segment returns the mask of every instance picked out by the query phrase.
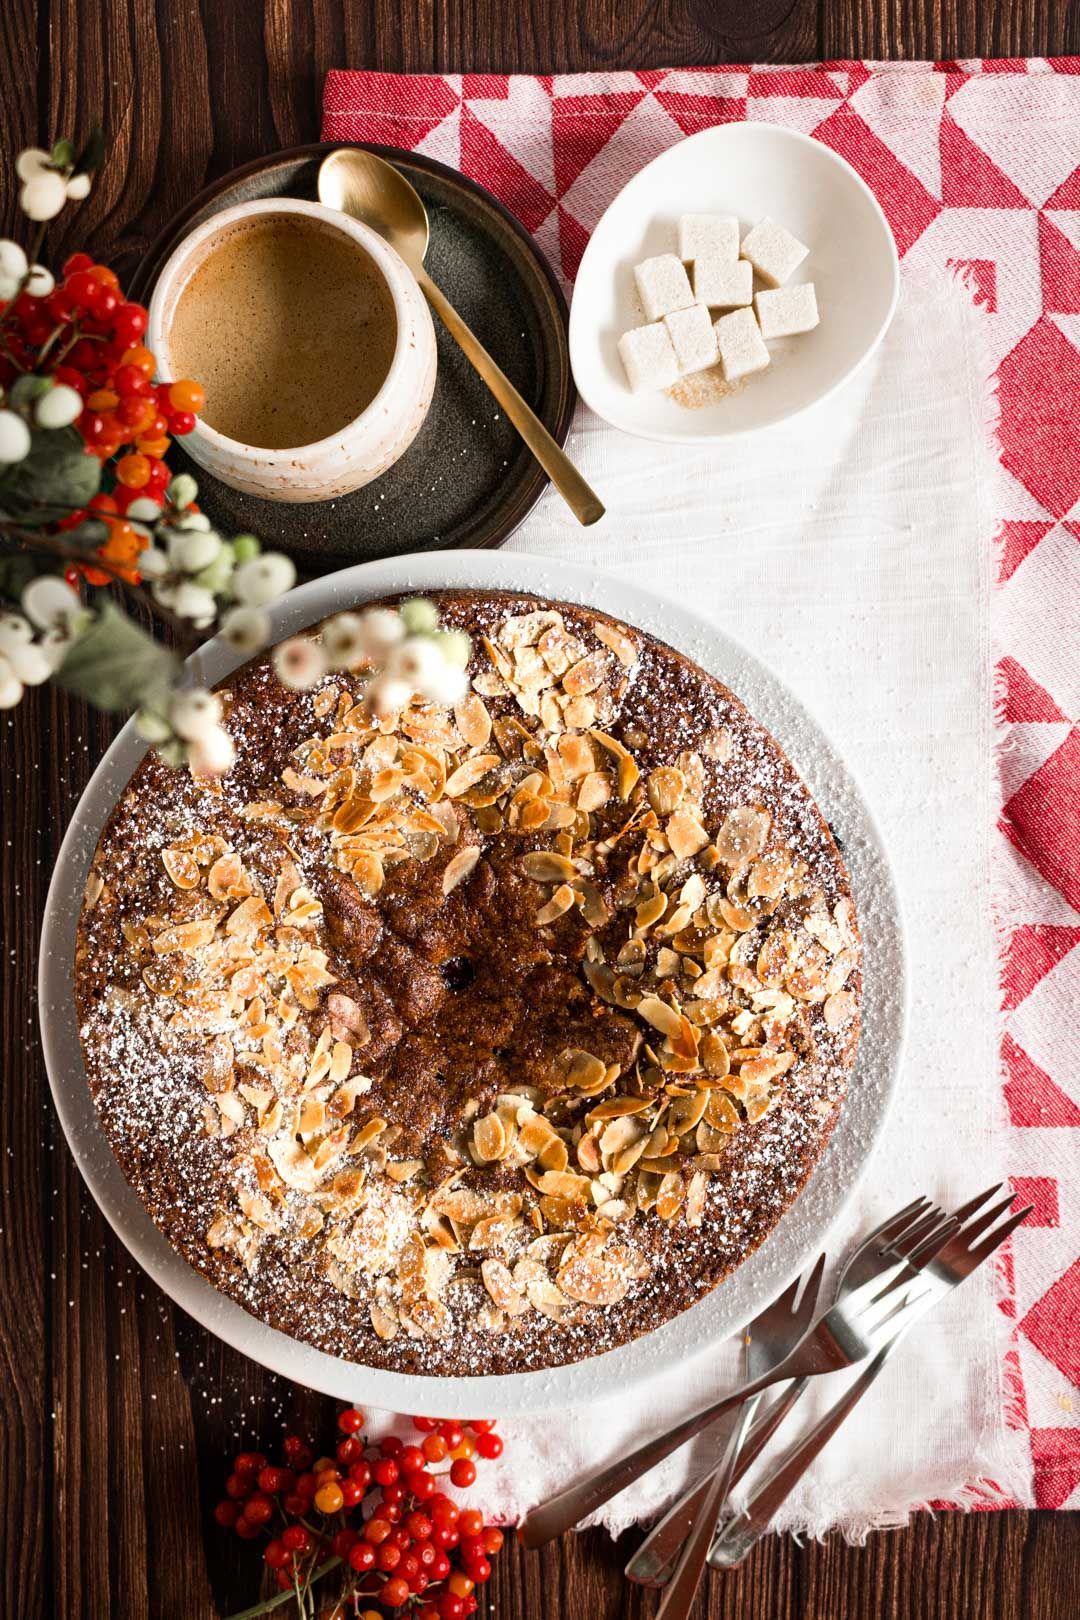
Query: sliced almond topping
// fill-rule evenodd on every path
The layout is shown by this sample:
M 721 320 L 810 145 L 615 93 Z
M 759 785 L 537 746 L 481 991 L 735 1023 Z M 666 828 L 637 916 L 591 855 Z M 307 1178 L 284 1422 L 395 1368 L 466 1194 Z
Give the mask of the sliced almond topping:
M 526 1302 L 514 1283 L 513 1277 L 505 1263 L 495 1257 L 489 1257 L 481 1263 L 481 1275 L 485 1288 L 493 1302 L 502 1310 L 513 1316 L 519 1315 L 526 1307 Z
M 592 813 L 607 804 L 611 796 L 613 785 L 611 776 L 607 772 L 593 771 L 582 779 L 577 800 L 578 808 L 586 813 Z
M 565 1198 L 569 1200 L 589 1200 L 590 1184 L 586 1178 L 570 1172 L 546 1171 L 538 1179 L 538 1189 L 543 1193 Z
M 824 1004 L 823 1015 L 827 1028 L 835 1033 L 852 1021 L 856 1014 L 857 1008 L 856 998 L 851 991 L 842 990 L 828 997 Z
M 641 1017 L 668 1037 L 677 1037 L 681 1035 L 683 1026 L 682 1017 L 675 1009 L 654 995 L 646 995 L 638 1002 L 636 1010 Z
M 575 892 L 569 885 L 564 883 L 555 890 L 548 902 L 537 911 L 535 918 L 536 925 L 540 927 L 546 926 L 570 910 L 575 902 Z
M 592 627 L 594 635 L 613 652 L 623 666 L 630 669 L 637 659 L 637 649 L 631 638 L 615 627 L 598 620 Z
M 668 816 L 677 809 L 686 789 L 685 779 L 680 771 L 672 767 L 658 767 L 649 774 L 646 783 L 646 790 L 649 802 L 655 812 L 661 816 Z
M 490 715 L 481 697 L 476 692 L 471 692 L 455 706 L 454 715 L 458 730 L 466 744 L 472 748 L 484 749 L 490 737 L 492 728 Z
M 459 797 L 477 784 L 480 780 L 501 763 L 500 755 L 487 753 L 468 757 L 447 779 L 444 790 L 448 798 Z
M 672 1220 L 682 1206 L 685 1194 L 685 1186 L 682 1178 L 677 1172 L 671 1171 L 663 1176 L 656 1197 L 656 1210 L 661 1219 L 668 1221 Z
M 555 1283 L 565 1295 L 584 1304 L 604 1307 L 616 1304 L 626 1295 L 631 1279 L 628 1271 L 600 1255 L 571 1255 L 558 1270 Z
M 575 664 L 562 676 L 562 688 L 569 697 L 580 697 L 592 692 L 602 683 L 607 669 L 607 659 L 605 653 L 593 652 Z
M 522 857 L 522 867 L 526 876 L 540 882 L 561 882 L 577 878 L 578 874 L 572 862 L 564 856 L 549 850 L 540 850 L 529 853 Z
M 689 1226 L 696 1228 L 701 1226 L 706 1202 L 708 1177 L 704 1170 L 696 1170 L 692 1176 L 687 1189 L 686 1202 L 686 1221 Z
M 708 833 L 694 817 L 684 812 L 676 812 L 666 821 L 665 830 L 672 853 L 678 861 L 688 859 L 699 852 L 709 841 Z
M 720 859 L 732 866 L 738 866 L 745 862 L 754 860 L 762 851 L 771 825 L 771 817 L 767 810 L 742 805 L 729 812 L 715 840 L 715 846 Z
M 162 864 L 175 887 L 181 890 L 191 890 L 198 886 L 201 876 L 197 862 L 188 852 L 169 847 L 162 852 Z
M 369 1308 L 369 1313 L 373 1329 L 380 1339 L 386 1341 L 392 1340 L 397 1334 L 399 1330 L 397 1316 L 388 1305 L 372 1302 Z
M 498 1113 L 490 1113 L 477 1120 L 474 1125 L 472 1136 L 472 1148 L 475 1157 L 482 1163 L 494 1162 L 502 1158 L 509 1147 L 506 1131 L 502 1120 Z
M 442 881 L 442 891 L 444 896 L 448 895 L 469 876 L 479 861 L 481 851 L 479 845 L 470 845 L 463 847 L 454 854 L 444 870 Z
M 211 943 L 215 936 L 217 924 L 215 917 L 180 924 L 161 930 L 153 940 L 153 950 L 160 956 L 174 951 L 189 954 Z
M 589 735 L 602 747 L 618 760 L 618 793 L 622 799 L 627 800 L 639 780 L 640 771 L 632 755 L 621 742 L 601 730 L 591 729 Z

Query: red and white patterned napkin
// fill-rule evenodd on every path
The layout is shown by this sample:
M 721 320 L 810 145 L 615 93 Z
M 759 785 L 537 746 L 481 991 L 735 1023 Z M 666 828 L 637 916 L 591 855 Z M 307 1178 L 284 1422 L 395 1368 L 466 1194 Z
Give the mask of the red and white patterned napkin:
M 1080 59 L 898 65 L 842 61 L 795 68 L 744 67 L 535 77 L 489 75 L 399 76 L 334 71 L 325 86 L 323 138 L 374 141 L 418 150 L 455 166 L 492 189 L 535 235 L 569 286 L 592 228 L 619 188 L 646 162 L 687 134 L 727 121 L 751 119 L 788 125 L 822 140 L 848 160 L 874 190 L 893 228 L 906 272 L 960 270 L 984 311 L 997 391 L 1002 472 L 996 494 L 1002 538 L 994 611 L 1000 692 L 1002 792 L 995 853 L 1005 1011 L 1002 1065 L 1008 1167 L 1016 1194 L 1036 1207 L 1008 1253 L 1001 1310 L 1016 1323 L 1006 1366 L 1011 1390 L 1008 1421 L 1031 1452 L 1031 1486 L 1017 1496 L 1046 1509 L 1080 1504 L 1080 905 Z

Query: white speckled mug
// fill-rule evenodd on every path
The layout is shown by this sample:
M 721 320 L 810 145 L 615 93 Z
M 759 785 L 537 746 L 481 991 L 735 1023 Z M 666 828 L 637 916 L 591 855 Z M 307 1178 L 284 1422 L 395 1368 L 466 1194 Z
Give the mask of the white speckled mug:
M 236 489 L 263 498 L 292 502 L 315 502 L 343 496 L 372 481 L 397 460 L 413 440 L 426 415 L 434 387 L 437 347 L 430 312 L 413 276 L 395 250 L 366 225 L 320 204 L 287 197 L 252 201 L 216 214 L 188 235 L 166 262 L 150 299 L 147 344 L 158 358 L 159 372 L 167 377 L 177 376 L 170 359 L 170 328 L 183 290 L 229 232 L 253 219 L 285 215 L 316 221 L 321 229 L 342 234 L 364 255 L 390 296 L 396 320 L 396 340 L 388 370 L 377 393 L 361 413 L 339 430 L 312 443 L 281 449 L 261 448 L 226 436 L 201 419 L 184 441 L 184 450 L 218 479 Z

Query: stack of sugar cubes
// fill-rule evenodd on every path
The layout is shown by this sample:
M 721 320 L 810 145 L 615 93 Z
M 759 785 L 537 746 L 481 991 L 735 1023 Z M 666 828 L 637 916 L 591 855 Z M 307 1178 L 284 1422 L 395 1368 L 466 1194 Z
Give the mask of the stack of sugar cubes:
M 648 324 L 625 332 L 617 344 L 632 390 L 668 388 L 681 378 L 719 364 L 728 383 L 769 366 L 770 357 L 765 341 L 809 332 L 819 324 L 814 283 L 782 286 L 810 250 L 782 226 L 766 216 L 741 240 L 736 217 L 699 213 L 681 215 L 678 227 L 678 256 L 671 252 L 642 261 L 633 272 Z M 752 291 L 755 272 L 765 290 Z

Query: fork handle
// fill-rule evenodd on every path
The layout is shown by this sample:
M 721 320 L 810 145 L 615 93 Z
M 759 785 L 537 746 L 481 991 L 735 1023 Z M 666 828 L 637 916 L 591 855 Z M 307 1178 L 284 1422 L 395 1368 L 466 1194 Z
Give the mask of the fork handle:
M 699 1481 L 678 1500 L 647 1536 L 626 1565 L 624 1576 L 637 1584 L 653 1588 L 663 1587 L 669 1581 L 675 1559 L 701 1508 L 713 1475 L 709 1474 Z M 804 1377 L 793 1382 L 752 1426 L 735 1459 L 728 1491 L 738 1483 L 758 1457 L 807 1388 L 810 1380 Z
M 686 1620 L 694 1603 L 698 1587 L 705 1569 L 718 1515 L 728 1488 L 729 1465 L 738 1437 L 738 1425 L 730 1437 L 724 1461 L 711 1478 L 700 1512 L 687 1538 L 672 1578 L 666 1587 L 655 1620 Z
M 895 1338 L 882 1348 L 851 1387 L 830 1409 L 805 1439 L 786 1456 L 750 1503 L 745 1513 L 730 1521 L 715 1541 L 709 1556 L 709 1564 L 715 1568 L 725 1568 L 741 1563 L 768 1528 L 779 1508 L 838 1429 L 879 1375 L 896 1342 Z
M 797 1359 L 797 1351 L 773 1369 L 685 1420 L 674 1428 L 648 1441 L 628 1455 L 621 1457 L 596 1474 L 570 1487 L 527 1513 L 517 1530 L 518 1539 L 525 1548 L 536 1549 L 573 1527 L 725 1413 L 777 1382 L 783 1381 L 806 1369 Z M 831 1370 L 823 1365 L 821 1371 Z

